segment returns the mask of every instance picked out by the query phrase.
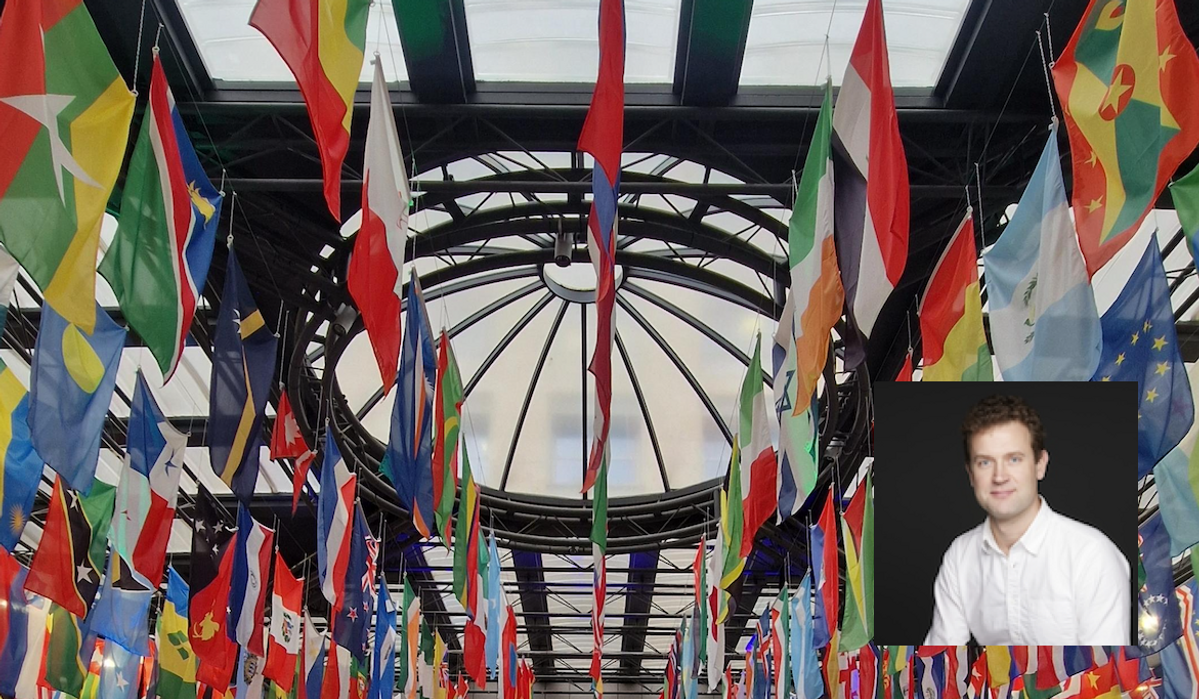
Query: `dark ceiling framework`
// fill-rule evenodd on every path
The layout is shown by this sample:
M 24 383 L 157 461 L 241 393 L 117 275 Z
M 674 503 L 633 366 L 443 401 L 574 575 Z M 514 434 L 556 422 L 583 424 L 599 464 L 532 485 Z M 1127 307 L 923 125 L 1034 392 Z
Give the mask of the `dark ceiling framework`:
M 376 472 L 383 445 L 360 425 L 365 409 L 351 410 L 336 382 L 336 361 L 361 328 L 343 283 L 351 245 L 325 211 L 315 146 L 297 89 L 219 84 L 210 79 L 174 0 L 150 0 L 146 26 L 162 22 L 164 65 L 199 155 L 214 182 L 225 180 L 230 194 L 220 228 L 236 236 L 240 259 L 268 324 L 279 329 L 288 390 L 307 439 L 327 413 L 348 457 L 358 462 L 369 520 L 386 542 L 382 567 L 394 586 L 402 569 L 458 663 L 463 617 L 446 610 L 446 570 L 430 564 L 390 487 Z M 786 229 L 758 207 L 789 207 L 793 175 L 809 145 L 821 94 L 817 88 L 738 88 L 752 1 L 683 0 L 673 84 L 627 87 L 624 150 L 690 161 L 742 180 L 742 185 L 672 181 L 668 166 L 650 174 L 622 173 L 621 235 L 622 307 L 632 320 L 620 333 L 654 332 L 628 301 L 647 302 L 674 316 L 745 364 L 749 358 L 720 332 L 642 285 L 641 280 L 669 283 L 776 318 L 781 306 L 785 264 L 704 218 L 726 211 L 785 240 Z M 392 93 L 411 176 L 422 175 L 420 207 L 447 213 L 450 220 L 412 238 L 408 259 L 447 255 L 468 260 L 421 278 L 428 297 L 521 278 L 529 283 L 492 301 L 450 329 L 456 334 L 520 299 L 536 294 L 535 313 L 565 314 L 573 304 L 545 293 L 539 269 L 553 263 L 552 237 L 559 221 L 574 239 L 573 261 L 583 262 L 589 173 L 574 146 L 592 93 L 588 84 L 476 83 L 462 0 L 393 0 L 410 79 Z M 896 92 L 912 187 L 910 252 L 906 272 L 879 320 L 866 371 L 838 379 L 828 368 L 819 428 L 824 458 L 817 493 L 832 480 L 846 485 L 867 453 L 869 382 L 894 376 L 909 346 L 917 295 L 966 206 L 968 184 L 984 244 L 999 237 L 1003 208 L 1016 201 L 1041 151 L 1051 112 L 1034 32 L 1046 21 L 1059 49 L 1082 14 L 1086 0 L 972 0 L 937 87 Z M 667 637 L 651 620 L 677 617 L 660 602 L 689 595 L 690 568 L 672 563 L 667 553 L 693 549 L 700 535 L 714 533 L 718 481 L 672 490 L 659 457 L 665 494 L 614 500 L 610 509 L 612 551 L 629 554 L 628 569 L 610 568 L 609 594 L 625 598 L 624 612 L 610 620 L 605 674 L 629 683 L 633 693 L 655 694 Z M 585 684 L 590 645 L 586 595 L 551 578 L 555 573 L 589 571 L 570 558 L 584 549 L 590 512 L 585 501 L 523 496 L 500 489 L 483 490 L 484 522 L 511 551 L 504 564 L 517 578 L 505 584 L 521 610 L 520 626 L 539 679 Z M 727 630 L 728 649 L 735 652 L 760 599 L 804 574 L 810 501 L 796 518 L 764 526 L 734 594 L 736 610 Z M 122 74 L 133 75 L 141 3 L 136 0 L 86 0 Z M 289 536 L 279 538 L 287 561 L 304 561 L 315 545 L 315 525 L 310 503 L 292 520 L 288 495 L 257 497 L 252 511 L 259 520 L 288 522 Z M 356 95 L 351 145 L 343 172 L 344 216 L 350 215 L 359 196 L 369 94 Z M 570 168 L 494 168 L 506 152 L 570 154 Z M 28 352 L 36 336 L 38 313 L 25 310 L 4 329 L 6 345 Z M 447 166 L 468 157 L 493 166 L 494 175 L 464 182 L 451 179 Z M 703 266 L 712 257 L 731 261 L 765 281 L 759 289 Z M 204 294 L 209 308 L 217 308 L 226 252 L 220 245 Z M 667 213 L 638 205 L 654 193 L 687 200 L 691 208 Z M 1193 41 L 1199 34 L 1199 5 L 1179 2 L 1180 18 Z M 1179 330 L 1187 361 L 1199 358 L 1199 325 Z M 476 211 L 463 200 L 475 194 L 508 199 L 506 206 Z M 194 446 L 205 445 L 206 416 L 185 417 Z M 113 418 L 105 443 L 121 453 L 125 421 Z M 192 334 L 206 347 L 212 324 L 210 314 L 199 314 Z M 661 241 L 670 254 L 636 252 L 629 247 L 634 240 Z M 720 408 L 691 380 L 696 397 L 721 425 Z M 483 371 L 532 317 L 519 321 L 494 349 Z M 689 371 L 665 341 L 654 341 L 683 376 Z M 306 596 L 318 614 L 324 604 L 312 579 Z M 617 349 L 632 378 L 637 361 L 620 342 Z M 505 247 L 505 236 L 536 242 L 532 250 Z M 171 560 L 186 575 L 186 555 Z

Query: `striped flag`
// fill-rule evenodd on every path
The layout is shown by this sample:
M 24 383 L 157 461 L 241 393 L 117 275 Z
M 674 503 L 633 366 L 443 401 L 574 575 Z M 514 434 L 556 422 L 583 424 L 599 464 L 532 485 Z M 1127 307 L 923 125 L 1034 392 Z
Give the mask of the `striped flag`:
M 419 667 L 421 612 L 421 598 L 410 585 L 406 577 L 403 581 L 403 606 L 401 614 L 402 630 L 401 628 L 403 653 L 401 658 L 400 679 L 403 695 L 408 699 L 419 699 L 421 690 Z
M 265 655 L 263 624 L 265 617 L 266 578 L 269 574 L 274 535 L 272 530 L 253 520 L 247 507 L 239 504 L 238 515 L 238 535 L 234 551 L 229 601 L 229 623 L 227 630 L 229 637 L 258 658 Z
M 742 446 L 740 452 L 740 474 L 744 515 L 740 552 L 741 557 L 747 557 L 751 551 L 758 528 L 770 518 L 777 508 L 778 489 L 776 481 L 778 470 L 775 452 L 771 442 L 767 406 L 763 386 L 761 364 L 761 337 L 757 336 L 755 342 L 754 352 L 740 392 L 740 415 L 738 441 Z
M 29 395 L 24 386 L 9 367 L 0 360 L 0 519 L 0 548 L 10 552 L 15 548 L 29 520 L 43 470 L 43 461 L 32 445 L 28 420 L 29 408 Z M 6 297 L 0 301 L 1 307 L 6 302 Z
M 432 467 L 434 508 L 437 530 L 446 546 L 450 547 L 455 488 L 458 484 L 458 455 L 461 409 L 464 398 L 459 368 L 451 346 L 448 333 L 443 327 L 438 349 L 438 355 L 434 415 L 437 422 L 437 433 L 434 439 Z
M 158 53 L 154 54 L 147 111 L 131 158 L 122 194 L 121 212 L 115 236 L 98 270 L 107 279 L 128 322 L 157 360 L 165 382 L 169 381 L 180 361 L 211 262 L 223 196 L 209 181 L 193 149 L 162 68 Z
M 157 621 L 157 634 L 159 653 L 159 668 L 157 686 L 157 698 L 162 699 L 195 699 L 197 661 L 188 637 L 188 606 L 189 588 L 172 566 L 168 571 L 168 585 L 162 609 Z
M 722 532 L 718 529 L 711 555 L 708 559 L 704 595 L 708 620 L 705 632 L 708 651 L 707 671 L 709 692 L 715 692 L 724 674 L 725 666 L 724 619 L 721 615 L 721 603 L 723 591 L 721 581 L 723 573 L 724 547 L 722 541 Z
M 327 646 L 325 634 L 316 629 L 307 613 L 304 613 L 303 645 L 304 649 L 302 676 L 299 680 L 298 699 L 321 699 L 321 691 Z
M 381 576 L 378 583 L 377 602 L 374 633 L 375 641 L 371 662 L 371 680 L 367 699 L 393 699 L 395 680 L 396 615 L 392 607 L 385 579 Z
M 318 501 L 317 514 L 317 547 L 318 573 L 322 592 L 335 611 L 340 610 L 344 593 L 344 583 L 349 560 L 350 540 L 352 529 L 351 520 L 357 487 L 357 476 L 350 473 L 333 436 L 330 432 L 326 439 L 324 461 L 321 474 L 321 496 Z
M 841 651 L 848 651 L 863 647 L 874 635 L 874 509 L 872 487 L 872 475 L 868 472 L 865 480 L 858 489 L 842 516 L 841 523 L 846 562 L 847 595 L 844 620 L 842 622 Z
M 924 358 L 923 381 L 991 381 L 993 377 L 992 361 L 983 326 L 976 250 L 972 213 L 969 209 L 934 268 L 919 307 L 919 316 Z
M 838 95 L 833 117 L 833 159 L 835 182 L 835 226 L 840 266 L 850 318 L 860 338 L 853 331 L 847 339 L 846 369 L 856 368 L 865 358 L 864 343 L 869 340 L 883 306 L 903 275 L 908 251 L 909 225 L 909 185 L 906 159 L 901 140 L 891 83 L 881 0 L 868 0 L 865 14 Z
M 50 599 L 79 618 L 86 617 L 99 588 L 107 549 L 107 539 L 115 498 L 115 487 L 97 481 L 86 496 L 65 487 L 61 478 L 56 478 L 40 543 L 34 553 L 25 582 L 25 589 Z
M 836 518 L 833 487 L 830 487 L 823 510 L 812 530 L 812 548 L 813 582 L 817 592 L 816 599 L 816 610 L 813 617 L 815 642 L 817 647 L 822 647 L 834 638 L 839 618 L 839 580 L 840 576 L 837 549 Z
M 400 313 L 405 246 L 408 235 L 408 211 L 411 197 L 388 89 L 384 78 L 381 59 L 375 58 L 370 113 L 367 132 L 363 173 L 362 218 L 347 272 L 347 287 L 361 313 L 379 370 L 385 394 L 390 390 L 395 380 L 401 340 Z
M 277 684 L 285 692 L 292 692 L 297 660 L 301 650 L 301 615 L 304 580 L 294 576 L 280 553 L 275 551 L 274 582 L 272 590 L 272 612 L 270 624 L 270 638 L 263 675 Z
M 1193 578 L 1174 590 L 1181 612 L 1181 621 L 1188 630 L 1179 641 L 1167 646 L 1160 653 L 1161 673 L 1163 680 L 1163 699 L 1196 699 L 1199 695 L 1199 642 L 1195 630 L 1199 621 L 1195 615 L 1196 582 Z

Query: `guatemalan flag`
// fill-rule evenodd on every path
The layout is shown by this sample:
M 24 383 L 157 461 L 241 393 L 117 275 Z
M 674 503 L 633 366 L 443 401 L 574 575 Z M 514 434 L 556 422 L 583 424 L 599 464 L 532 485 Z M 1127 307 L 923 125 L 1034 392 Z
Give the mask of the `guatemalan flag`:
M 333 436 L 330 432 L 326 440 L 324 462 L 320 477 L 321 489 L 317 510 L 317 523 L 318 527 L 317 546 L 318 572 L 322 592 L 335 611 L 340 609 L 345 592 L 345 581 L 349 560 L 353 508 L 357 485 L 357 476 L 350 473 Z
M 156 587 L 162 577 L 165 554 L 174 517 L 187 437 L 172 427 L 156 403 L 140 370 L 137 375 L 128 426 L 127 450 L 116 494 L 115 512 L 110 537 L 115 551 L 132 566 L 133 571 Z
M 238 514 L 238 534 L 232 567 L 232 574 L 229 598 L 229 617 L 227 629 L 230 638 L 259 658 L 265 655 L 263 624 L 265 609 L 266 579 L 270 572 L 270 562 L 273 549 L 273 531 L 252 519 L 246 506 L 240 504 Z
M 1039 162 L 1014 213 L 998 242 L 984 255 L 994 350 L 1003 378 L 1008 381 L 1089 381 L 1098 365 L 1102 343 L 1102 331 L 1093 291 L 1071 218 L 1061 170 L 1056 127 L 1051 132 Z

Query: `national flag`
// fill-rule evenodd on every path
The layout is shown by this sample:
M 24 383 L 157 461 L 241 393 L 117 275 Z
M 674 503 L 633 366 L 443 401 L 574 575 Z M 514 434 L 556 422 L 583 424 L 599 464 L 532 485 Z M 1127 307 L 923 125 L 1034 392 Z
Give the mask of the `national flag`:
M 806 573 L 802 581 L 798 593 L 791 598 L 790 660 L 794 689 L 798 699 L 819 699 L 823 689 L 818 659 L 813 641 L 813 620 L 809 610 L 809 602 L 812 594 L 811 573 Z
M 1083 672 L 1093 666 L 1093 652 L 1091 648 L 1086 646 L 1038 646 L 1037 651 L 1038 661 L 1036 687 L 1041 690 L 1062 684 L 1068 678 Z
M 8 626 L 3 649 L 0 653 L 0 695 L 20 699 L 32 699 L 39 695 L 38 686 L 43 683 L 43 668 L 47 635 L 46 630 L 51 602 L 43 597 L 28 595 L 19 587 L 23 582 L 25 570 L 17 564 L 18 570 L 5 571 L 4 577 L 8 577 L 9 572 L 15 573 L 7 590 L 5 615 Z M 10 554 L 4 553 L 4 557 L 8 558 Z
M 593 582 L 591 615 L 592 637 L 592 654 L 589 672 L 597 699 L 602 699 L 602 657 L 604 637 L 604 610 L 606 599 L 606 557 L 608 526 L 608 462 L 606 456 L 602 461 L 599 474 L 595 481 L 592 496 L 592 525 L 590 537 L 592 542 L 593 564 Z
M 240 503 L 238 510 L 238 534 L 233 552 L 233 559 L 229 600 L 229 622 L 227 628 L 229 638 L 248 650 L 253 657 L 260 658 L 265 654 L 262 623 L 265 618 L 266 579 L 270 573 L 271 553 L 273 549 L 274 531 L 252 519 L 248 508 Z
M 32 444 L 43 460 L 61 476 L 72 489 L 86 494 L 91 486 L 98 459 L 102 431 L 116 382 L 118 366 L 125 343 L 126 329 L 116 324 L 98 305 L 94 318 L 94 332 L 73 324 L 44 302 L 31 370 L 28 419 Z M 62 439 L 65 434 L 73 435 L 71 439 Z
M 913 374 L 914 370 L 913 365 L 913 359 L 910 347 L 908 352 L 905 356 L 904 361 L 896 378 L 895 381 L 900 382 L 911 382 L 913 379 Z
M 721 552 L 721 571 L 716 609 L 716 621 L 722 624 L 726 622 L 732 612 L 731 588 L 740 576 L 745 566 L 746 558 L 741 552 L 741 544 L 743 537 L 745 515 L 742 494 L 741 462 L 739 440 L 741 435 L 734 435 L 728 475 L 720 492 L 720 508 L 721 516 L 718 536 Z
M 1199 621 L 1195 615 L 1196 580 L 1193 578 L 1175 589 L 1180 610 L 1180 620 L 1185 625 L 1186 631 L 1177 642 L 1164 647 L 1159 655 L 1164 699 L 1193 699 L 1199 695 L 1199 640 L 1197 636 Z
M 99 588 L 107 549 L 107 537 L 115 499 L 115 487 L 101 482 L 96 483 L 86 496 L 65 487 L 62 478 L 56 478 L 40 543 L 34 553 L 25 585 L 27 590 L 50 599 L 78 617 L 86 617 Z
M 174 428 L 164 416 L 148 387 L 143 374 L 138 371 L 129 417 L 126 454 L 116 493 L 116 501 L 111 536 L 114 551 L 130 564 L 134 572 L 153 584 L 161 580 L 166 550 L 175 514 L 180 479 L 188 437 Z
M 772 606 L 771 619 L 771 633 L 772 673 L 774 688 L 774 696 L 782 699 L 789 697 L 790 663 L 788 634 L 790 630 L 790 609 L 787 586 L 784 584 L 776 601 Z
M 683 630 L 681 652 L 678 658 L 680 685 L 679 695 L 680 699 L 692 699 L 692 687 L 696 682 L 693 659 L 695 654 L 695 634 L 694 613 L 688 613 L 687 617 L 683 622 Z
M 923 381 L 993 381 L 991 356 L 983 326 L 977 259 L 972 212 L 969 208 L 933 270 L 919 307 L 920 330 L 923 340 Z
M 1169 187 L 1172 201 L 1180 224 L 1181 230 L 1187 241 L 1187 246 L 1193 260 L 1199 260 L 1199 166 L 1182 177 L 1169 183 Z
M 505 604 L 505 597 L 500 576 L 501 564 L 497 545 L 493 533 L 488 538 L 487 577 L 487 610 L 486 617 L 488 621 L 485 650 L 487 668 L 490 676 L 498 677 L 500 638 L 502 631 L 502 611 Z
M 154 590 L 148 583 L 134 572 L 129 564 L 117 553 L 109 558 L 107 576 L 95 604 L 87 620 L 91 632 L 105 638 L 108 642 L 119 644 L 130 652 L 140 656 L 150 655 L 148 627 L 149 612 Z
M 370 533 L 359 505 L 356 509 L 349 548 L 342 600 L 331 621 L 333 643 L 340 649 L 345 649 L 364 666 L 371 603 L 369 590 L 373 581 L 368 572 L 367 539 Z M 364 581 L 367 587 L 364 591 Z
M 740 445 L 740 474 L 744 513 L 740 553 L 741 557 L 747 557 L 752 550 L 758 528 L 770 518 L 777 508 L 778 493 L 776 480 L 778 473 L 776 455 L 771 442 L 766 401 L 763 386 L 761 366 L 761 339 L 759 335 L 755 340 L 754 352 L 740 392 L 740 416 L 737 440 Z
M 1180 25 L 1173 2 L 1162 0 L 1124 0 L 1113 2 L 1091 0 L 1069 43 L 1053 66 L 1054 82 L 1064 110 L 1073 163 L 1073 204 L 1078 237 L 1091 276 L 1130 240 L 1177 168 L 1199 143 L 1199 93 L 1192 88 L 1199 80 L 1199 57 Z
M 223 196 L 208 179 L 194 151 L 164 73 L 159 55 L 154 53 L 148 104 L 126 176 L 117 231 L 98 270 L 110 284 L 126 320 L 156 358 L 165 382 L 170 380 L 180 360 L 210 265 Z
M 402 649 L 399 684 L 406 699 L 419 699 L 420 693 L 419 661 L 421 616 L 421 597 L 410 585 L 407 578 L 403 578 L 403 605 L 401 613 L 401 643 Z
M 317 506 L 317 557 L 319 578 L 322 592 L 333 608 L 334 613 L 341 608 L 344 591 L 344 584 L 349 558 L 352 525 L 351 520 L 357 488 L 357 476 L 350 473 L 331 431 L 326 438 L 324 460 L 321 472 L 321 494 Z
M 907 259 L 909 230 L 909 189 L 907 165 L 899 130 L 891 83 L 881 0 L 868 0 L 864 17 L 841 84 L 833 116 L 832 162 L 835 176 L 835 227 L 839 261 L 849 315 L 856 329 L 847 348 L 846 369 L 852 369 L 864 361 L 864 344 L 870 337 L 883 306 L 901 278 Z
M 251 652 L 248 648 L 242 647 L 239 654 L 240 655 L 235 692 L 236 699 L 263 699 L 264 679 L 262 672 L 263 658 Z
M 304 653 L 302 669 L 302 675 L 298 680 L 298 699 L 321 699 L 321 691 L 327 646 L 326 639 L 324 633 L 317 631 L 306 612 L 304 618 Z
M 106 642 L 103 647 L 103 657 L 97 695 L 97 699 L 137 699 L 139 686 L 140 664 L 140 656 L 130 652 L 118 644 Z
M 251 294 L 233 248 L 229 246 L 225 279 L 213 345 L 208 436 L 213 470 L 243 503 L 253 496 L 259 468 L 259 450 L 265 405 L 275 367 L 277 338 L 269 329 Z
M 463 387 L 458 366 L 450 342 L 448 334 L 443 327 L 439 343 L 434 414 L 437 421 L 437 433 L 434 439 L 432 470 L 435 519 L 437 529 L 446 545 L 450 545 L 455 490 L 458 486 L 458 451 L 462 404 L 464 400 Z M 462 597 L 456 581 L 455 590 L 461 601 Z M 460 501 L 470 506 L 465 497 Z
M 1153 236 L 1120 294 L 1102 317 L 1103 347 L 1100 363 L 1093 380 L 1104 381 L 1136 381 L 1139 389 L 1138 433 L 1138 479 L 1147 476 L 1156 464 L 1178 444 L 1190 428 L 1194 415 L 1192 395 L 1177 341 L 1169 290 L 1155 236 Z
M 880 680 L 880 663 L 881 659 L 876 648 L 873 644 L 868 643 L 857 652 L 859 691 L 859 695 L 864 699 L 876 699 L 881 693 L 883 684 Z
M 448 669 L 446 665 L 446 647 L 442 634 L 434 632 L 434 651 L 432 665 L 435 674 L 433 695 L 433 699 L 447 699 L 447 686 L 449 682 L 448 673 Z
M 515 694 L 517 678 L 517 642 L 515 613 L 511 605 L 505 607 L 501 647 L 501 658 L 500 699 L 515 699 Z
M 479 576 L 479 530 L 480 524 L 479 491 L 473 477 L 468 455 L 464 450 L 463 470 L 453 553 L 453 591 L 469 618 L 474 619 L 478 613 Z
M 433 664 L 433 659 L 435 652 L 434 632 L 428 619 L 422 619 L 419 640 L 419 669 L 420 687 L 426 699 L 433 697 L 437 690 L 436 685 L 436 679 Z
M 162 608 L 158 617 L 156 637 L 159 650 L 159 676 L 157 684 L 157 699 L 196 699 L 196 682 L 197 660 L 190 644 L 188 630 L 189 588 L 172 566 L 168 571 L 168 585 Z
M 836 524 L 836 517 L 833 488 L 831 486 L 822 511 L 812 531 L 813 539 L 811 560 L 813 565 L 813 579 L 816 590 L 816 612 L 814 616 L 814 635 L 817 647 L 822 647 L 834 636 L 839 618 L 839 582 L 840 576 L 837 551 Z
M 326 662 L 323 674 L 320 695 L 321 699 L 350 699 L 352 654 L 349 649 L 341 647 L 331 637 L 326 657 Z
M 407 296 L 407 323 L 404 330 L 400 370 L 397 380 L 397 393 L 393 407 L 387 453 L 382 469 L 394 486 L 401 506 L 410 511 L 414 525 L 423 538 L 427 538 L 435 525 L 432 470 L 433 406 L 436 360 L 428 314 L 416 270 L 411 269 Z
M 1147 655 L 1159 652 L 1167 645 L 1175 642 L 1183 633 L 1177 601 L 1171 593 L 1175 586 L 1169 551 L 1169 539 L 1160 514 L 1156 513 L 1140 525 L 1138 534 L 1140 558 L 1146 573 L 1145 580 L 1138 591 L 1137 636 L 1138 655 Z
M 706 532 L 701 534 L 701 538 L 697 547 L 696 556 L 693 563 L 694 611 L 698 624 L 698 631 L 695 637 L 697 664 L 696 675 L 698 676 L 698 668 L 706 664 L 708 652 L 708 612 L 707 595 L 708 591 L 707 576 L 708 572 L 706 536 Z
M 81 694 L 88 671 L 88 665 L 96 645 L 97 638 L 81 620 L 57 604 L 51 603 L 48 612 L 46 633 L 43 678 L 47 686 L 75 698 Z M 102 603 L 102 596 L 96 604 L 97 611 Z
M 1169 554 L 1171 558 L 1181 555 L 1194 544 L 1199 542 L 1199 456 L 1195 449 L 1196 440 L 1199 436 L 1199 423 L 1193 422 L 1184 438 L 1153 469 L 1158 496 L 1158 503 L 1164 525 L 1169 534 Z M 1199 384 L 1199 364 L 1193 364 L 1188 370 L 1188 379 L 1194 395 L 1195 386 Z
M 1098 363 L 1102 336 L 1093 292 L 1070 214 L 1063 181 L 1056 128 L 1051 129 L 1045 148 L 1016 209 L 998 241 L 984 254 L 995 357 L 1005 381 L 1088 381 Z
M 1095 699 L 1099 697 L 1105 697 L 1105 699 L 1118 699 L 1121 695 L 1115 672 L 1115 663 L 1107 663 L 1093 668 L 1082 675 L 1082 687 L 1077 695 L 1078 699 Z
M 95 267 L 100 239 L 100 223 L 124 158 L 135 100 L 112 60 L 82 0 L 67 0 L 52 5 L 36 0 L 16 0 L 5 4 L 0 35 L 0 65 L 7 66 L 0 76 L 0 188 L 0 240 L 43 291 L 47 303 L 68 322 L 91 334 L 95 323 Z
M 20 540 L 24 528 L 29 519 L 43 471 L 43 460 L 33 448 L 28 421 L 29 397 L 24 386 L 9 367 L 0 360 L 0 519 L 0 548 L 11 552 Z M 0 299 L 0 312 L 8 306 Z
M 915 687 L 917 691 L 914 695 L 923 699 L 942 699 L 946 681 L 945 654 L 939 654 L 928 657 L 920 657 L 918 654 L 914 661 L 916 668 L 915 676 L 917 680 Z
M 944 699 L 965 699 L 969 672 L 968 651 L 967 646 L 953 646 L 946 649 L 946 683 L 944 695 Z M 1025 688 L 1027 693 L 1031 693 L 1035 685 L 1035 677 L 1037 653 L 1035 647 L 1030 649 L 1030 664 L 1025 678 Z M 1038 699 L 1048 699 L 1048 697 L 1041 697 Z
M 401 340 L 400 316 L 405 248 L 408 236 L 408 213 L 411 195 L 388 88 L 384 78 L 381 58 L 375 58 L 363 173 L 362 218 L 347 271 L 347 287 L 362 315 L 365 328 L 380 372 L 384 393 L 389 391 L 395 380 Z
M 842 532 L 846 559 L 846 577 L 847 583 L 845 617 L 842 623 L 841 651 L 850 651 L 862 647 L 873 637 L 874 629 L 874 506 L 872 488 L 872 475 L 868 472 L 865 479 L 855 493 L 841 519 Z
M 197 680 L 221 692 L 228 686 L 237 660 L 236 647 L 227 636 L 227 612 L 233 561 L 237 535 L 217 516 L 214 501 L 207 491 L 199 489 L 193 514 L 193 532 L 190 562 L 189 636 L 193 651 L 200 662 L 197 672 Z
M 281 389 L 281 393 L 271 438 L 270 459 L 293 458 L 293 483 L 292 516 L 296 511 L 299 498 L 306 483 L 309 469 L 315 455 L 301 433 L 285 389 Z
M 724 622 L 721 618 L 721 602 L 724 591 L 721 587 L 721 582 L 724 565 L 724 546 L 722 540 L 722 533 L 718 529 L 711 556 L 708 560 L 704 596 L 708 621 L 705 632 L 708 649 L 708 660 L 707 667 L 709 692 L 715 692 L 724 674 L 725 662 Z
M 333 3 L 314 0 L 258 0 L 248 22 L 269 40 L 294 76 L 307 108 L 322 166 L 325 200 L 334 218 L 341 222 L 341 169 L 349 146 L 353 99 L 358 86 L 364 55 L 366 27 L 370 3 L 366 0 L 337 0 Z
M 274 583 L 272 589 L 272 611 L 270 625 L 270 638 L 263 675 L 277 684 L 285 692 L 292 692 L 297 658 L 301 650 L 301 620 L 304 580 L 293 575 L 282 555 L 276 550 L 274 566 Z
M 371 678 L 367 699 L 392 699 L 395 687 L 396 613 L 391 607 L 389 592 L 384 577 L 379 577 L 374 637 L 374 647 L 372 655 Z

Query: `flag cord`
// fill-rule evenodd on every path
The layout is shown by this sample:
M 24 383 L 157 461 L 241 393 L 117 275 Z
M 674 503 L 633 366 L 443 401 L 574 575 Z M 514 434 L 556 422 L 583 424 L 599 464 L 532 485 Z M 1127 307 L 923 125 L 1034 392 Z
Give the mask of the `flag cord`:
M 985 242 L 985 221 L 983 211 L 982 182 L 979 162 L 975 161 L 975 173 L 976 185 L 978 192 L 977 201 L 979 213 L 979 218 L 978 237 L 980 242 Z M 984 245 L 978 244 L 976 248 L 981 255 Z
M 1043 71 L 1046 83 L 1053 123 L 1057 124 L 1056 106 L 1053 97 L 1053 89 L 1050 74 L 1050 70 L 1052 66 L 1052 45 L 1050 40 L 1049 54 L 1046 58 L 1044 42 L 1042 40 L 1042 34 L 1039 29 L 1036 34 L 1038 45 L 1038 51 L 1042 60 Z M 1046 13 L 1046 28 L 1048 31 L 1048 13 Z
M 133 77 L 132 94 L 136 97 L 138 94 L 138 80 L 144 27 L 144 23 L 146 7 L 146 0 L 142 0 L 138 25 L 138 32 L 135 56 L 135 63 Z

